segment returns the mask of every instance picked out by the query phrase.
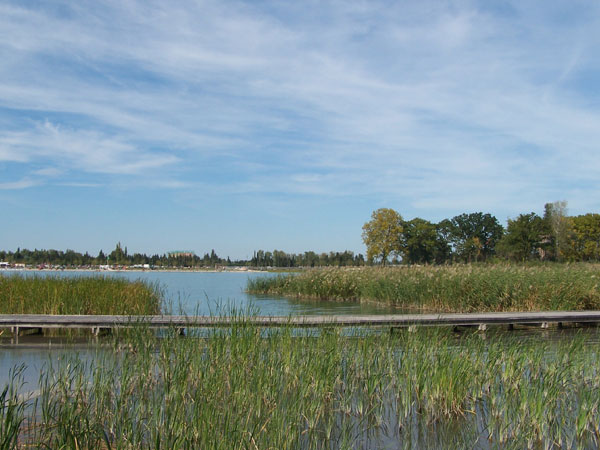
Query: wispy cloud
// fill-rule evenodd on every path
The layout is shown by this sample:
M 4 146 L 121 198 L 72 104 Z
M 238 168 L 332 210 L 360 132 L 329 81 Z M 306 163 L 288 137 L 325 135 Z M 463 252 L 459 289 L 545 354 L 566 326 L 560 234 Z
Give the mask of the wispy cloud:
M 44 169 L 33 170 L 35 174 L 56 176 L 61 173 L 61 167 L 95 173 L 122 174 L 137 174 L 149 169 L 160 167 L 177 162 L 178 158 L 173 155 L 162 153 L 152 152 L 101 132 L 86 130 L 73 130 L 45 121 L 26 131 L 9 132 L 4 137 L 0 137 L 0 146 L 10 150 L 12 154 L 8 152 L 7 160 L 30 162 L 47 162 L 58 164 L 59 167 L 48 167 Z
M 0 182 L 0 190 L 18 190 L 23 189 L 30 188 L 39 184 L 35 181 L 29 178 L 23 178 L 17 181 L 5 182 Z
M 600 14 L 596 4 L 548 2 L 542 9 L 531 2 L 506 3 L 502 10 L 485 2 L 417 2 L 405 4 L 353 1 L 293 3 L 227 1 L 165 2 L 40 2 L 34 9 L 17 2 L 0 4 L 0 29 L 7 38 L 0 43 L 0 105 L 12 127 L 0 135 L 0 160 L 20 165 L 25 178 L 44 173 L 39 182 L 66 182 L 73 173 L 108 174 L 112 183 L 179 189 L 331 196 L 368 195 L 376 198 L 393 198 L 415 211 L 485 208 L 508 211 L 549 200 L 579 196 L 583 185 L 597 189 L 600 98 L 594 82 L 579 81 L 586 74 L 599 72 Z

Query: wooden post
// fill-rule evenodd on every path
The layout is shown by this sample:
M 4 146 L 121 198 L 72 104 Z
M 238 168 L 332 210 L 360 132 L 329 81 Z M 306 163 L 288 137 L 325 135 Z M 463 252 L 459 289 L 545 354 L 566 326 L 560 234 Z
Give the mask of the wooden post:
M 19 342 L 19 327 L 17 326 L 12 326 L 11 329 L 12 336 L 11 343 L 16 344 L 20 343 Z

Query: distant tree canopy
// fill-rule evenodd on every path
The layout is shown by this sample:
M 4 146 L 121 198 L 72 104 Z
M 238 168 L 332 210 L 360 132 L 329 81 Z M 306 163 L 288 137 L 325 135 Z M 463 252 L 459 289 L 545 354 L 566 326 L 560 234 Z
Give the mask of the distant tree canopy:
M 25 264 L 31 266 L 97 267 L 106 265 L 113 266 L 140 266 L 147 265 L 157 268 L 167 267 L 180 268 L 207 268 L 233 266 L 244 266 L 261 268 L 272 267 L 292 268 L 297 267 L 342 266 L 358 266 L 366 264 L 363 254 L 355 254 L 350 251 L 322 253 L 316 253 L 312 251 L 297 254 L 287 253 L 279 250 L 269 251 L 259 250 L 254 252 L 253 258 L 246 260 L 233 260 L 219 257 L 214 249 L 200 257 L 192 252 L 172 252 L 161 255 L 148 255 L 140 253 L 130 254 L 126 248 L 119 241 L 113 251 L 107 254 L 101 249 L 96 257 L 90 256 L 87 252 L 82 254 L 69 249 L 65 252 L 56 250 L 30 250 L 18 248 L 16 252 L 0 251 L 0 261 L 8 262 L 12 264 Z
M 558 201 L 545 204 L 543 218 L 533 212 L 520 215 L 507 221 L 506 230 L 492 214 L 480 212 L 466 213 L 434 223 L 418 217 L 410 220 L 404 220 L 398 212 L 389 208 L 382 208 L 372 212 L 371 219 L 362 227 L 362 238 L 367 248 L 367 257 L 350 251 L 322 253 L 310 251 L 295 254 L 277 250 L 269 251 L 257 250 L 250 259 L 233 260 L 218 256 L 214 249 L 200 256 L 190 252 L 173 252 L 160 255 L 132 254 L 119 242 L 111 252 L 106 253 L 102 250 L 95 256 L 70 250 L 31 250 L 19 248 L 15 251 L 0 251 L 0 261 L 15 264 L 74 267 L 97 266 L 104 265 L 194 268 L 225 266 L 243 266 L 260 268 L 273 267 L 286 268 L 332 266 L 360 266 L 365 264 L 399 262 L 406 264 L 446 264 L 456 262 L 481 262 L 500 259 L 515 261 L 539 260 L 546 261 L 600 261 L 600 214 L 592 213 L 576 216 L 567 216 L 567 201 Z
M 276 250 L 272 252 L 268 251 L 258 250 L 248 262 L 247 266 L 254 267 L 280 267 L 284 268 L 303 267 L 344 266 L 360 266 L 365 264 L 364 256 L 360 254 L 355 255 L 352 251 L 322 253 L 318 254 L 313 251 L 295 254 Z
M 496 243 L 502 238 L 504 229 L 495 217 L 488 213 L 475 212 L 477 213 L 463 214 L 454 217 L 444 225 L 449 228 L 447 232 L 456 257 L 463 262 L 480 261 L 484 261 L 494 255 Z
M 403 219 L 394 209 L 382 208 L 372 212 L 371 221 L 364 224 L 363 229 L 362 238 L 367 248 L 367 257 L 369 261 L 379 260 L 384 266 L 388 261 L 388 257 L 398 255 L 401 251 L 401 236 L 403 232 Z
M 506 258 L 518 261 L 523 261 L 533 259 L 540 253 L 538 249 L 541 249 L 544 244 L 543 240 L 547 233 L 547 227 L 543 219 L 533 212 L 526 214 L 521 214 L 514 220 L 509 219 L 506 232 L 498 247 L 499 253 Z
M 560 201 L 546 204 L 543 218 L 532 212 L 508 220 L 506 230 L 492 214 L 479 212 L 461 214 L 435 224 L 419 217 L 407 221 L 402 219 L 401 215 L 392 209 L 384 208 L 374 211 L 370 221 L 363 226 L 363 240 L 367 248 L 368 262 L 386 264 L 391 256 L 397 257 L 407 264 L 442 264 L 456 262 L 479 262 L 497 258 L 515 261 L 537 260 L 558 261 L 600 261 L 600 214 L 589 214 L 572 217 L 567 216 L 567 201 Z
M 567 216 L 567 201 L 557 201 L 545 204 L 545 210 L 543 219 L 544 223 L 545 243 L 550 245 L 546 245 L 545 250 L 550 258 L 560 261 L 564 260 L 567 255 L 569 246 L 570 234 L 572 226 L 572 222 Z
M 416 264 L 423 264 L 442 263 L 449 259 L 451 252 L 451 248 L 447 240 L 440 231 L 439 225 L 420 218 L 416 218 L 409 221 L 404 221 L 402 227 L 402 232 L 400 240 L 400 252 L 407 263 Z
M 569 218 L 565 244 L 564 245 L 566 259 L 570 260 L 595 261 L 600 261 L 600 214 L 590 214 L 581 215 Z
M 408 221 L 403 220 L 400 214 L 390 208 L 383 208 L 373 212 L 372 219 L 363 226 L 363 240 L 367 248 L 367 257 L 370 262 L 381 262 L 385 264 L 390 256 L 400 257 L 403 262 L 411 264 L 441 264 L 454 261 L 470 262 L 475 261 L 484 261 L 494 255 L 496 243 L 503 237 L 503 228 L 494 216 L 480 212 L 459 215 L 436 224 L 418 217 Z

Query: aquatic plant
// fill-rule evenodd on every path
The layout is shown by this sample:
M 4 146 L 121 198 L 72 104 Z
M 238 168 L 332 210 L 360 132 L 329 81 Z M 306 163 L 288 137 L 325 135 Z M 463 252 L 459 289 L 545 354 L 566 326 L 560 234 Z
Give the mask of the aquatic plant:
M 279 295 L 301 298 L 330 300 L 379 302 L 404 308 L 411 308 L 445 312 L 562 310 L 600 309 L 600 265 L 586 264 L 508 265 L 496 265 L 408 266 L 384 268 L 378 267 L 356 268 L 332 268 L 309 270 L 301 273 L 249 279 L 247 285 L 248 293 Z
M 566 334 L 556 341 L 524 340 L 521 336 L 491 335 L 485 340 L 478 334 L 454 334 L 447 330 L 418 329 L 414 332 L 371 332 L 353 338 L 342 330 L 323 330 L 317 333 L 303 333 L 291 328 L 264 331 L 250 325 L 242 319 L 230 328 L 212 330 L 202 338 L 177 336 L 175 329 L 159 340 L 146 331 L 132 331 L 127 337 L 113 340 L 113 347 L 99 347 L 93 360 L 80 358 L 76 353 L 46 366 L 39 381 L 39 396 L 19 403 L 26 416 L 19 430 L 19 444 L 55 448 L 279 448 L 283 449 L 476 447 L 480 442 L 492 447 L 524 448 L 562 446 L 567 448 L 597 446 L 600 438 L 600 375 L 597 370 L 600 352 L 597 340 Z
M 92 276 L 76 276 L 70 277 L 48 276 L 23 276 L 15 274 L 8 276 L 0 274 L 0 314 L 113 314 L 132 315 L 159 314 L 163 299 L 160 287 L 140 280 L 134 281 L 112 277 Z
M 25 418 L 24 412 L 26 403 L 23 398 L 18 395 L 18 391 L 23 387 L 23 380 L 22 376 L 25 366 L 21 365 L 13 367 L 9 371 L 9 378 L 10 382 L 0 391 L 0 450 L 11 449 L 16 447 L 18 438 Z

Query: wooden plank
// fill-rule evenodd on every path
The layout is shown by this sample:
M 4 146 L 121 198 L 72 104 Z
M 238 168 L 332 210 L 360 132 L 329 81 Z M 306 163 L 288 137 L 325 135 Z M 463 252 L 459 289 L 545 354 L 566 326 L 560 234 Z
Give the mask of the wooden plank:
M 145 326 L 152 328 L 179 327 L 219 327 L 242 323 L 252 326 L 271 327 L 283 326 L 306 327 L 341 326 L 404 326 L 417 325 L 430 326 L 441 325 L 464 326 L 525 324 L 542 323 L 564 323 L 575 322 L 579 323 L 594 322 L 600 323 L 600 311 L 551 311 L 547 312 L 518 312 L 451 314 L 413 314 L 391 315 L 357 315 L 297 316 L 284 317 L 280 316 L 256 316 L 244 318 L 201 316 L 168 316 L 164 315 L 152 316 L 85 315 L 0 315 L 0 328 L 18 327 L 23 328 L 103 328 Z

